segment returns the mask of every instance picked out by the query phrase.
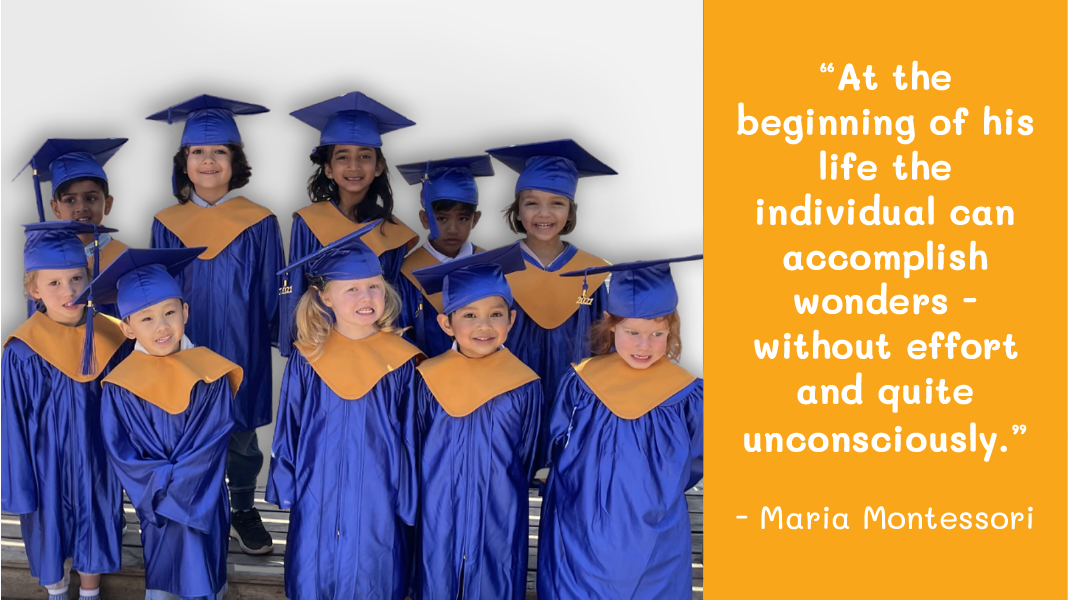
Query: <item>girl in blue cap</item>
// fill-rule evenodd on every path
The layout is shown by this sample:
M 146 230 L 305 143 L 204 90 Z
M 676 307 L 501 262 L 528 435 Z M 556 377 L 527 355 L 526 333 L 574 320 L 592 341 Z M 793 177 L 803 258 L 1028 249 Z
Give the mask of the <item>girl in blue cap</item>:
M 520 243 L 528 268 L 508 275 L 508 280 L 517 304 L 517 318 L 507 346 L 540 376 L 546 397 L 542 412 L 542 423 L 547 423 L 552 410 L 552 399 L 559 381 L 571 364 L 590 356 L 588 334 L 591 324 L 601 315 L 605 291 L 603 286 L 606 276 L 596 275 L 583 282 L 559 276 L 566 271 L 606 265 L 605 261 L 560 239 L 574 230 L 577 220 L 576 190 L 579 178 L 596 175 L 612 175 L 616 172 L 571 140 L 547 142 L 491 149 L 486 151 L 520 174 L 515 189 L 515 200 L 506 211 L 505 218 L 513 232 L 526 235 Z M 536 470 L 544 467 L 547 460 L 548 437 L 543 426 L 535 460 Z
M 410 584 L 410 527 L 414 525 L 417 506 L 416 456 L 412 412 L 412 383 L 419 350 L 401 338 L 393 323 L 400 307 L 396 294 L 384 279 L 379 257 L 360 240 L 380 224 L 377 220 L 293 264 L 308 273 L 311 284 L 296 307 L 297 340 L 283 377 L 266 499 L 291 513 L 286 543 L 285 592 L 289 599 L 373 598 L 403 600 Z
M 268 112 L 263 106 L 202 95 L 148 117 L 169 122 L 186 121 L 180 147 L 173 160 L 173 191 L 179 203 L 156 214 L 152 230 L 152 248 L 178 248 L 204 246 L 208 249 L 178 275 L 183 294 L 190 306 L 188 330 L 191 339 L 241 366 L 245 377 L 235 397 L 234 426 L 227 458 L 227 471 L 232 509 L 232 533 L 245 553 L 268 554 L 274 547 L 254 505 L 254 489 L 263 461 L 255 429 L 271 422 L 272 398 L 271 346 L 278 343 L 278 286 L 275 274 L 284 264 L 281 235 L 276 217 L 267 209 L 239 195 L 235 190 L 247 184 L 251 174 L 234 116 Z
M 42 306 L 5 341 L 0 371 L 2 386 L 2 509 L 18 515 L 31 574 L 39 579 L 53 598 L 67 598 L 70 565 L 81 574 L 81 597 L 98 597 L 100 574 L 120 569 L 122 530 L 122 493 L 119 480 L 108 463 L 100 428 L 101 380 L 129 350 L 118 326 L 101 314 L 93 315 L 83 302 L 76 301 L 89 284 L 89 269 L 80 235 L 98 236 L 115 230 L 96 227 L 90 223 L 54 222 L 26 225 L 25 290 Z
M 232 398 L 242 378 L 241 368 L 205 347 L 196 347 L 184 334 L 189 308 L 174 277 L 206 249 L 200 248 L 153 250 L 127 249 L 93 281 L 86 293 L 116 304 L 122 320 L 120 326 L 125 337 L 136 340 L 133 351 L 104 378 L 100 426 L 108 455 L 139 517 L 145 569 L 146 600 L 220 600 L 225 593 L 229 514 L 224 478 L 225 455 L 233 422 Z
M 609 272 L 614 273 L 602 321 L 595 325 L 591 335 L 596 356 L 573 366 L 561 380 L 549 429 L 551 462 L 541 520 L 538 561 L 538 598 L 544 600 L 603 598 L 647 599 L 690 598 L 692 591 L 692 540 L 685 491 L 699 482 L 703 473 L 703 382 L 672 362 L 682 352 L 676 294 L 669 263 L 700 259 L 696 257 L 632 263 L 565 273 L 574 278 Z
M 385 280 L 392 285 L 397 281 L 404 258 L 418 240 L 418 235 L 393 215 L 393 196 L 386 159 L 381 151 L 383 134 L 414 125 L 412 121 L 359 92 L 350 93 L 295 111 L 291 115 L 321 132 L 319 143 L 309 158 L 317 168 L 309 180 L 308 191 L 312 204 L 294 213 L 290 247 L 290 262 L 295 263 L 376 219 L 382 221 L 375 229 L 367 233 L 363 241 L 380 259 Z M 289 356 L 294 338 L 292 316 L 307 287 L 302 268 L 296 267 L 282 283 L 280 349 L 283 356 Z

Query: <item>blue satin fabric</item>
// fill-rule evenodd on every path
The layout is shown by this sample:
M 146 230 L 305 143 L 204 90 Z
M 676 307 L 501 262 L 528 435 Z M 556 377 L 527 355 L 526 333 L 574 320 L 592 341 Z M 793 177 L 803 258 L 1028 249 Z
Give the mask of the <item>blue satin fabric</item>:
M 101 425 L 109 456 L 140 519 L 147 589 L 158 589 L 187 598 L 215 599 L 215 594 L 226 584 L 226 563 L 229 541 L 229 501 L 224 477 L 226 453 L 233 424 L 230 382 L 224 377 L 211 383 L 197 382 L 191 390 L 189 407 L 175 416 L 111 383 L 104 385 Z
M 528 560 L 529 486 L 534 448 L 537 437 L 542 392 L 540 381 L 533 381 L 495 397 L 467 416 L 456 418 L 446 413 L 421 378 L 418 384 L 416 418 L 421 450 L 420 556 L 418 566 L 422 600 L 455 600 L 462 587 L 464 600 L 523 600 L 525 596 Z
M 31 573 L 45 586 L 63 580 L 65 559 L 72 557 L 74 570 L 87 573 L 107 573 L 119 570 L 121 560 L 122 492 L 119 480 L 108 461 L 100 429 L 101 379 L 128 351 L 127 347 L 120 349 L 98 379 L 84 383 L 74 381 L 47 362 L 20 339 L 12 339 L 4 349 L 0 366 L 2 430 L 2 510 L 20 515 L 21 529 Z
M 293 314 L 300 299 L 307 288 L 304 267 L 298 267 L 289 272 L 288 285 L 292 286 L 292 293 L 280 296 L 280 328 L 278 336 L 278 347 L 283 357 L 289 357 L 293 349 L 292 345 L 295 340 L 295 330 L 293 322 Z M 294 214 L 289 251 L 289 263 L 293 263 L 315 252 L 321 250 L 324 246 L 312 232 L 300 215 Z M 400 277 L 400 270 L 404 257 L 407 252 L 407 246 L 402 246 L 385 252 L 379 256 L 385 281 L 395 286 Z M 336 217 L 346 219 L 339 210 Z M 282 280 L 278 278 L 278 287 L 282 285 Z
M 279 317 L 277 271 L 283 267 L 284 258 L 280 231 L 276 217 L 270 216 L 250 227 L 239 235 L 217 256 L 209 260 L 196 259 L 177 277 L 185 300 L 189 305 L 189 320 L 184 331 L 194 344 L 206 347 L 243 368 L 244 378 L 234 400 L 234 432 L 248 431 L 270 423 L 272 419 L 272 383 L 271 346 L 277 342 Z M 153 220 L 152 248 L 185 248 L 184 244 L 158 220 Z
M 703 379 L 699 379 L 640 418 L 628 421 L 613 414 L 572 369 L 561 381 L 550 428 L 553 458 L 541 518 L 537 578 L 539 600 L 607 598 L 649 599 L 692 597 L 692 544 L 690 523 L 684 492 L 698 482 L 703 474 Z
M 406 328 L 403 335 L 408 341 L 420 349 L 429 358 L 439 355 L 452 348 L 453 339 L 447 335 L 437 322 L 438 311 L 424 296 L 418 288 L 402 275 L 397 281 L 396 289 L 401 299 L 401 311 L 397 321 L 397 327 Z
M 518 298 L 514 305 L 517 315 L 505 345 L 513 354 L 539 375 L 545 393 L 540 422 L 547 424 L 552 413 L 553 395 L 560 379 L 570 369 L 570 365 L 590 356 L 589 332 L 593 322 L 600 319 L 607 299 L 606 287 L 602 285 L 592 294 L 593 302 L 590 306 L 578 306 L 576 312 L 557 328 L 549 330 L 541 327 L 526 315 Z M 548 463 L 549 429 L 543 425 L 538 441 L 534 469 L 540 469 Z M 558 272 L 579 250 L 570 243 L 564 253 L 550 264 L 547 271 Z M 524 252 L 528 269 L 543 269 L 536 260 Z
M 300 352 L 293 353 L 284 373 L 265 500 L 290 511 L 285 564 L 285 591 L 287 598 L 355 598 L 404 600 L 410 584 L 410 538 L 417 511 L 416 453 L 412 394 L 414 359 L 386 375 L 362 398 L 355 400 L 342 399 L 322 381 Z

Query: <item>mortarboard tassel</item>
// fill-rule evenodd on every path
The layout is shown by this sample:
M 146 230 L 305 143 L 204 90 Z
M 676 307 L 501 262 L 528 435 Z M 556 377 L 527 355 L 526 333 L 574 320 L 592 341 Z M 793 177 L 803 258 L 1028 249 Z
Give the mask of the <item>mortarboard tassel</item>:
M 93 297 L 92 281 L 90 282 L 89 297 L 85 311 L 86 325 L 82 353 L 81 374 L 88 375 L 96 371 L 96 361 L 94 343 L 94 321 L 95 311 Z M 100 260 L 99 255 L 100 250 L 99 241 L 99 232 L 94 226 L 92 280 L 95 280 L 99 273 Z
M 576 303 L 580 305 L 586 306 L 590 306 L 593 302 L 593 298 L 587 296 L 588 288 L 588 272 L 584 272 L 583 277 L 583 282 L 581 295 L 578 299 Z
M 32 176 L 33 178 L 34 186 L 39 217 L 39 222 L 45 222 L 45 216 L 43 208 L 43 201 L 40 186 L 40 181 L 36 165 L 37 164 L 33 164 Z
M 432 203 L 426 201 L 426 187 L 431 185 L 429 174 L 429 170 L 430 162 L 428 161 L 424 170 L 422 181 L 421 200 L 426 213 L 430 231 L 428 239 L 436 239 L 440 235 L 436 225 L 436 217 L 432 209 Z

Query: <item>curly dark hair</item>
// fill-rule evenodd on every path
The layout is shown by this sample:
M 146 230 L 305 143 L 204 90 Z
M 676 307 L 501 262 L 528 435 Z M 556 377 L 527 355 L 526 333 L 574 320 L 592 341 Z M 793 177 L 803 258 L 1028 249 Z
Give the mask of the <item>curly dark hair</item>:
M 176 153 L 173 160 L 173 176 L 176 190 L 174 194 L 181 205 L 190 201 L 193 185 L 186 171 L 187 158 L 189 151 L 189 146 L 182 146 Z M 228 190 L 238 189 L 246 185 L 250 180 L 252 169 L 243 150 L 243 144 L 225 144 L 232 154 L 232 173 Z
M 514 233 L 521 234 L 526 234 L 527 232 L 519 217 L 521 192 L 515 194 L 515 200 L 504 212 L 504 217 L 509 227 Z M 569 199 L 569 211 L 567 221 L 561 231 L 560 235 L 565 235 L 571 233 L 575 228 L 577 221 L 577 204 L 573 199 Z
M 394 199 L 389 177 L 388 164 L 380 148 L 374 148 L 377 162 L 382 167 L 381 174 L 372 181 L 364 198 L 356 207 L 356 222 L 365 222 L 380 218 L 390 223 L 396 223 L 393 217 Z M 332 160 L 335 145 L 324 145 L 316 148 L 309 157 L 312 163 L 316 165 L 315 173 L 309 178 L 307 188 L 309 197 L 313 203 L 327 201 L 338 203 L 340 199 L 337 183 L 325 175 L 325 166 Z

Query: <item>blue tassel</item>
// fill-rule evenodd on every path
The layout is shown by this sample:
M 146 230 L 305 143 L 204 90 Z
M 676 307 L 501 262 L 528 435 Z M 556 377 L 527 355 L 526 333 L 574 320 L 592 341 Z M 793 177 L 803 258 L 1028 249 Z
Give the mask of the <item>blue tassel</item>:
M 33 165 L 32 175 L 33 179 L 39 218 L 39 222 L 45 222 L 45 218 L 42 195 L 40 187 L 40 181 L 36 165 Z
M 81 371 L 82 375 L 88 375 L 96 371 L 97 366 L 95 352 L 94 323 L 95 311 L 93 299 L 93 290 L 92 285 L 99 273 L 100 261 L 99 231 L 94 229 L 93 252 L 92 279 L 90 283 L 89 299 L 85 311 L 86 320 L 85 335 L 82 351 Z
M 436 217 L 432 209 L 432 203 L 426 201 L 426 188 L 431 184 L 429 176 L 429 162 L 427 162 L 422 178 L 421 202 L 427 215 L 429 227 L 429 234 L 428 239 L 436 239 L 440 235 L 436 225 Z
M 592 305 L 593 299 L 587 296 L 588 287 L 587 273 L 584 273 L 584 275 L 581 295 L 578 299 L 576 303 L 583 306 L 588 306 Z

